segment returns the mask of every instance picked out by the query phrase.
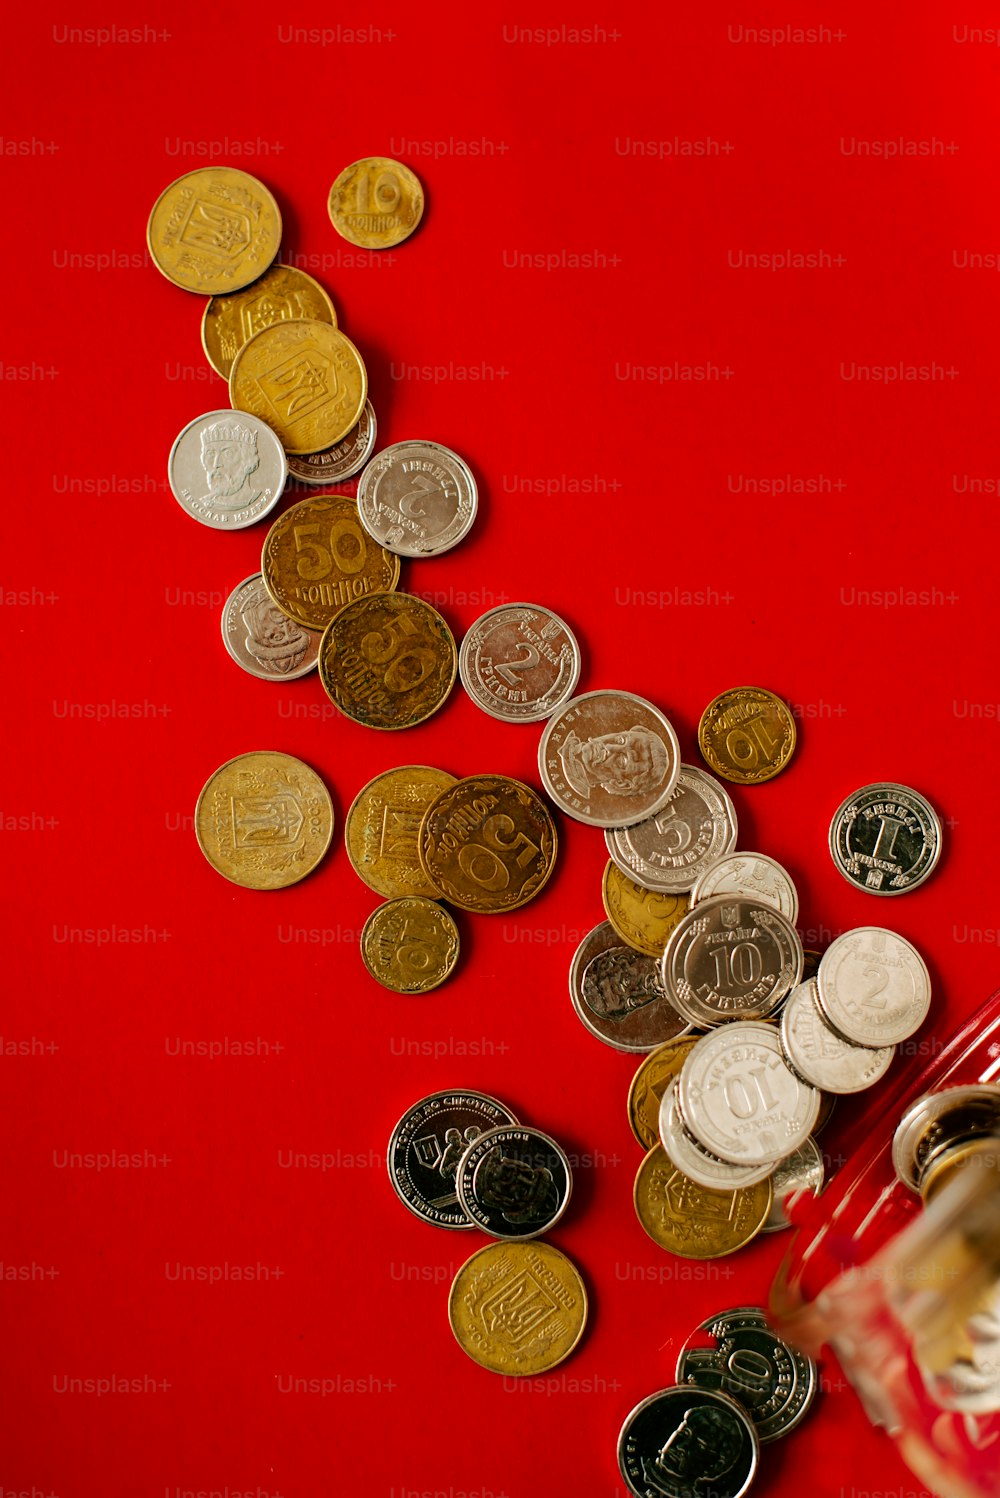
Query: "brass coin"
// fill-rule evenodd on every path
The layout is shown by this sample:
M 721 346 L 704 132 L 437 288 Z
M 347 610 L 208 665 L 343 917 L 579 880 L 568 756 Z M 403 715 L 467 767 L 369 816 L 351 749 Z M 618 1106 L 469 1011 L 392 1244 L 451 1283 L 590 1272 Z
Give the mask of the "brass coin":
M 630 1125 L 637 1140 L 648 1150 L 659 1142 L 659 1117 L 661 1100 L 668 1085 L 679 1073 L 685 1059 L 695 1044 L 697 1037 L 680 1037 L 662 1044 L 643 1059 L 631 1083 L 628 1098 L 628 1113 Z
M 287 452 L 293 454 L 318 452 L 337 443 L 359 422 L 367 397 L 367 373 L 359 351 L 345 335 L 327 322 L 309 319 L 276 322 L 256 333 L 237 353 L 229 377 L 230 406 L 256 415 L 273 429 Z
M 662 957 L 671 934 L 690 908 L 690 894 L 649 891 L 642 887 L 609 861 L 605 870 L 602 889 L 603 904 L 609 921 L 622 939 L 629 945 L 651 957 Z
M 147 242 L 153 262 L 168 280 L 185 290 L 211 295 L 233 292 L 259 278 L 275 258 L 281 239 L 281 216 L 276 202 L 269 190 L 252 175 L 232 167 L 209 166 L 185 174 L 168 186 L 154 204 L 147 226 Z
M 259 331 L 281 321 L 310 319 L 326 322 L 336 327 L 337 319 L 333 304 L 323 287 L 310 276 L 296 268 L 275 263 L 261 277 L 235 294 L 213 296 L 206 305 L 201 324 L 202 344 L 209 363 L 220 376 L 228 381 L 234 359 L 242 347 Z
M 954 1179 L 956 1174 L 970 1168 L 983 1169 L 1000 1175 L 1000 1137 L 987 1137 L 963 1141 L 945 1149 L 943 1153 L 932 1160 L 920 1178 L 919 1187 L 924 1206 L 929 1206 L 934 1197 Z
M 360 790 L 347 813 L 345 829 L 346 848 L 351 864 L 364 883 L 381 895 L 391 899 L 404 895 L 422 895 L 429 898 L 440 898 L 440 892 L 422 869 L 419 858 L 419 834 L 423 813 L 433 800 L 457 781 L 455 777 L 435 768 L 424 766 L 404 766 L 379 774 Z
M 702 1260 L 725 1256 L 748 1244 L 760 1231 L 771 1210 L 773 1194 L 770 1176 L 757 1185 L 730 1191 L 708 1189 L 695 1184 L 672 1164 L 659 1143 L 649 1151 L 639 1168 L 635 1181 L 634 1204 L 641 1225 L 654 1242 L 677 1256 Z
M 372 541 L 359 523 L 356 501 L 345 495 L 320 494 L 307 497 L 286 509 L 269 529 L 262 550 L 261 571 L 268 594 L 283 613 L 305 627 L 320 631 L 350 602 L 367 595 L 392 591 L 398 586 L 400 559 Z
M 443 618 L 429 605 L 410 594 L 386 592 L 356 599 L 337 614 L 323 634 L 318 661 L 320 680 L 331 699 L 346 716 L 366 726 L 388 730 L 407 728 L 424 721 L 442 706 L 454 684 L 457 670 L 457 649 L 453 635 Z
M 390 900 L 373 911 L 363 927 L 360 944 L 363 961 L 370 974 L 385 987 L 404 994 L 424 993 L 440 985 L 453 971 L 459 955 L 459 933 L 453 918 L 444 907 L 425 897 L 409 895 Z
M 533 788 L 504 775 L 483 775 L 463 779 L 444 792 L 427 808 L 421 826 L 419 850 L 422 870 L 450 903 L 476 913 L 508 912 L 521 907 L 541 891 L 554 869 L 558 840 L 556 829 L 547 807 Z
M 278 890 L 300 881 L 316 867 L 330 846 L 334 823 L 334 811 L 329 792 L 317 773 L 297 758 L 277 751 L 251 751 L 226 762 L 207 780 L 195 807 L 194 822 L 197 841 L 208 862 L 224 877 L 248 889 Z
M 537 1240 L 493 1242 L 472 1255 L 456 1274 L 449 1296 L 449 1321 L 459 1345 L 475 1361 L 491 1371 L 510 1376 L 538 1375 L 554 1368 L 572 1353 L 582 1337 L 587 1317 L 587 1294 L 582 1278 L 570 1259 L 547 1243 Z
M 785 703 L 771 691 L 754 687 L 740 687 L 723 692 L 709 703 L 702 715 L 698 730 L 699 747 L 703 757 L 713 770 L 727 780 L 741 784 L 757 784 L 773 778 L 788 764 L 796 745 L 796 727 L 794 717 Z
M 424 210 L 424 196 L 420 181 L 410 169 L 397 161 L 380 157 L 368 157 L 353 163 L 341 172 L 329 190 L 328 209 L 332 223 L 340 235 L 354 245 L 368 249 L 390 248 L 408 238 L 418 226 Z

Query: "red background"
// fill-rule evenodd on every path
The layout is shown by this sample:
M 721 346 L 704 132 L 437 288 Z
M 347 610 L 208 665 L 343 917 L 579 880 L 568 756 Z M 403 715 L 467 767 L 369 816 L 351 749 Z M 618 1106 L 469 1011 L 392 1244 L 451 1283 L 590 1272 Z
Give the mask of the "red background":
M 971 5 L 954 28 L 947 7 L 674 7 L 659 19 L 627 6 L 527 18 L 532 6 L 332 13 L 313 3 L 290 15 L 178 4 L 156 18 L 19 8 L 7 38 L 3 175 L 8 327 L 1 356 L 8 451 L 2 612 L 10 634 L 2 832 L 10 884 L 3 1009 L 5 1382 L 0 1489 L 101 1497 L 198 1490 L 531 1498 L 619 1492 L 615 1436 L 632 1404 L 672 1380 L 677 1347 L 706 1313 L 766 1298 L 787 1234 L 704 1268 L 662 1255 L 635 1222 L 630 1189 L 640 1159 L 623 1106 L 634 1063 L 588 1036 L 570 1010 L 565 977 L 576 940 L 601 917 L 602 836 L 562 818 L 559 870 L 541 897 L 516 917 L 461 918 L 464 963 L 449 985 L 421 1000 L 383 992 L 363 973 L 356 937 L 376 898 L 352 873 L 342 847 L 342 812 L 372 774 L 406 761 L 536 779 L 537 728 L 495 724 L 457 691 L 431 723 L 400 736 L 368 732 L 336 716 L 314 677 L 281 687 L 244 676 L 223 653 L 220 602 L 256 566 L 266 524 L 229 536 L 198 526 L 170 497 L 164 463 L 177 430 L 227 397 L 199 348 L 201 300 L 166 283 L 144 254 L 145 219 L 159 191 L 181 172 L 216 158 L 258 173 L 280 199 L 288 255 L 323 281 L 367 360 L 381 443 L 426 435 L 466 455 L 481 482 L 481 515 L 469 540 L 441 559 L 404 564 L 403 586 L 432 597 L 459 636 L 487 605 L 522 597 L 548 603 L 573 622 L 586 653 L 582 684 L 642 692 L 668 711 L 691 760 L 700 710 L 722 688 L 750 680 L 794 703 L 802 734 L 793 766 L 770 785 L 736 792 L 742 843 L 782 859 L 797 877 L 808 946 L 856 924 L 885 922 L 919 944 L 936 980 L 928 1048 L 997 986 L 995 571 L 998 276 L 961 258 L 998 252 L 998 48 L 961 37 L 996 16 Z M 423 1226 L 392 1195 L 382 1157 L 392 1124 L 411 1101 L 444 1086 L 491 1090 L 582 1158 L 572 1208 L 551 1239 L 580 1265 L 593 1297 L 588 1339 L 547 1388 L 524 1392 L 473 1365 L 454 1344 L 445 1309 L 452 1272 L 483 1240 Z M 190 830 L 198 789 L 224 759 L 264 746 L 304 757 L 331 784 L 339 814 L 332 855 L 303 885 L 270 896 L 238 890 L 209 869 Z M 947 819 L 947 851 L 931 883 L 905 899 L 881 902 L 842 881 L 825 848 L 830 813 L 857 786 L 884 776 L 922 789 Z M 920 1488 L 836 1378 L 799 1433 L 762 1453 L 759 1492 L 825 1497 Z M 384 256 L 357 254 L 330 227 L 325 195 L 342 166 L 371 152 L 401 157 L 424 180 L 429 208 L 414 239 Z M 815 44 L 742 41 L 740 28 L 795 22 L 830 28 Z M 177 1283 L 175 1266 L 266 1266 L 252 1283 Z M 66 1167 L 67 1154 L 115 1150 L 170 1162 L 105 1170 Z M 172 1056 L 180 1042 L 266 1041 L 265 1055 Z M 61 1394 L 65 1379 L 138 1378 L 144 1394 Z M 526 25 L 596 27 L 596 40 L 510 40 Z M 740 254 L 816 254 L 814 269 L 746 269 Z M 146 26 L 145 39 L 96 44 L 67 28 Z M 896 383 L 845 378 L 857 364 L 931 373 Z M 339 1395 L 281 1393 L 287 1378 L 339 1379 Z M 923 142 L 920 155 L 860 154 L 852 142 Z M 790 479 L 820 492 L 747 493 L 747 480 Z M 329 44 L 285 41 L 290 27 L 342 27 Z M 334 1168 L 283 1168 L 288 1151 L 334 1156 Z M 853 1108 L 843 1105 L 823 1140 L 831 1157 Z M 864 1100 L 875 1130 L 890 1130 L 876 1091 Z M 547 271 L 519 256 L 590 258 Z

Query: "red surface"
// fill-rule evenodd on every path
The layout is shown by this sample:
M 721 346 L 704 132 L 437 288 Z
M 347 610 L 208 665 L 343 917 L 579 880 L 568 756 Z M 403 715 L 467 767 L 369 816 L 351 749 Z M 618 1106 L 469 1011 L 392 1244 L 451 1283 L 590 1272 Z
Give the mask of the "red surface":
M 353 876 L 340 842 L 315 877 L 279 895 L 237 891 L 204 863 L 190 828 L 197 791 L 216 765 L 247 748 L 278 747 L 312 762 L 333 788 L 340 815 L 368 777 L 402 761 L 536 778 L 536 729 L 497 725 L 457 692 L 436 720 L 404 735 L 376 735 L 337 718 L 315 679 L 274 687 L 239 673 L 222 651 L 219 603 L 255 565 L 265 526 L 226 536 L 196 525 L 166 491 L 165 456 L 180 426 L 226 397 L 199 349 L 200 300 L 169 285 L 145 259 L 145 218 L 164 184 L 214 156 L 259 173 L 280 198 L 286 250 L 321 277 L 367 360 L 382 443 L 417 434 L 455 446 L 475 467 L 484 501 L 475 533 L 449 556 L 404 567 L 404 585 L 434 599 L 459 635 L 488 604 L 525 596 L 549 603 L 576 625 L 586 653 L 582 684 L 644 693 L 668 710 L 690 759 L 700 710 L 721 687 L 751 680 L 795 703 L 803 733 L 793 766 L 771 785 L 736 793 L 743 843 L 781 858 L 798 878 L 809 945 L 852 925 L 884 921 L 919 943 L 936 979 L 928 1048 L 997 986 L 995 570 L 998 276 L 962 258 L 998 253 L 998 48 L 961 37 L 997 18 L 977 5 L 955 25 L 944 7 L 837 6 L 816 44 L 739 41 L 740 27 L 815 20 L 788 8 L 673 7 L 659 20 L 620 6 L 529 23 L 598 27 L 596 41 L 510 41 L 532 7 L 343 13 L 310 3 L 292 15 L 174 4 L 162 18 L 19 7 L 8 32 L 3 164 L 8 329 L 2 351 L 8 460 L 2 610 L 10 635 L 2 809 L 10 927 L 5 959 L 2 1490 L 93 1496 L 223 1492 L 564 1498 L 620 1491 L 614 1440 L 631 1404 L 672 1379 L 676 1348 L 706 1313 L 764 1297 L 785 1245 L 776 1237 L 707 1268 L 668 1258 L 643 1235 L 630 1205 L 637 1150 L 623 1113 L 633 1063 L 586 1035 L 569 1008 L 565 974 L 577 937 L 600 918 L 601 835 L 563 820 L 559 873 L 518 918 L 462 918 L 465 963 L 454 981 L 421 1001 L 383 993 L 363 973 L 355 938 L 376 898 Z M 481 1240 L 424 1227 L 391 1194 L 382 1155 L 393 1122 L 421 1094 L 459 1084 L 492 1090 L 582 1158 L 572 1210 L 552 1238 L 581 1265 L 593 1298 L 588 1340 L 549 1383 L 526 1391 L 478 1369 L 454 1345 L 445 1312 L 451 1274 Z M 847 887 L 825 851 L 828 820 L 845 793 L 883 775 L 917 786 L 948 819 L 948 849 L 931 883 L 907 898 L 884 902 Z M 759 1492 L 832 1498 L 919 1488 L 846 1390 L 833 1386 L 796 1437 L 763 1452 Z M 325 193 L 343 164 L 375 151 L 406 159 L 426 182 L 429 209 L 419 234 L 391 255 L 356 255 L 330 227 Z M 772 271 L 734 266 L 740 252 L 818 254 L 819 267 Z M 178 1283 L 177 1266 L 267 1269 L 253 1282 Z M 259 1042 L 265 1055 L 173 1055 L 179 1042 Z M 843 378 L 857 365 L 924 368 L 931 377 L 890 383 Z M 70 27 L 150 27 L 142 41 L 74 41 Z M 137 1379 L 138 1393 L 64 1393 L 65 1380 Z M 62 1162 L 111 1150 L 150 1162 L 102 1170 Z M 331 45 L 285 42 L 290 27 L 342 27 Z M 921 155 L 858 155 L 851 142 L 902 142 Z M 746 482 L 790 477 L 805 491 L 749 494 Z M 283 1393 L 290 1379 L 329 1380 L 338 1393 Z M 334 1159 L 333 1168 L 283 1168 L 289 1152 Z M 548 271 L 518 256 L 588 257 Z M 711 154 L 678 155 L 676 142 L 708 142 Z

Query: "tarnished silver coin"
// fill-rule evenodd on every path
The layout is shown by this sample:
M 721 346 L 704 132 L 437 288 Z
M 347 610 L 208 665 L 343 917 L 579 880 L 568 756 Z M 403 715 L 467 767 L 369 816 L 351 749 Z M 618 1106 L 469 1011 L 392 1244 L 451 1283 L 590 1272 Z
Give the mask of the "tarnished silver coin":
M 750 1187 L 766 1179 L 773 1172 L 771 1162 L 756 1166 L 739 1166 L 718 1159 L 703 1148 L 685 1129 L 677 1102 L 676 1080 L 670 1080 L 661 1101 L 659 1116 L 659 1139 L 668 1158 L 688 1179 L 707 1189 L 729 1191 Z
M 536 1237 L 550 1229 L 561 1217 L 569 1201 L 572 1188 L 572 1172 L 568 1158 L 554 1139 L 536 1129 L 517 1125 L 505 1125 L 484 1132 L 461 1158 L 455 1182 L 458 1200 L 470 1222 L 497 1239 L 524 1239 Z
M 221 624 L 223 641 L 231 658 L 249 674 L 262 680 L 287 681 L 302 677 L 315 668 L 321 635 L 300 626 L 279 610 L 264 587 L 262 575 L 258 572 L 247 578 L 232 591 L 223 609 Z
M 464 637 L 459 651 L 459 671 L 463 686 L 475 704 L 491 716 L 505 721 L 528 722 L 544 720 L 573 694 L 581 671 L 581 651 L 575 636 L 566 623 L 551 610 L 534 604 L 518 603 L 494 607 L 478 619 Z
M 816 978 L 798 985 L 788 997 L 781 1016 L 780 1038 L 787 1060 L 802 1079 L 826 1092 L 837 1094 L 848 1094 L 861 1091 L 874 1084 L 885 1074 L 895 1055 L 895 1046 L 874 1049 L 854 1044 L 832 1031 L 824 1019 L 818 1003 Z
M 297 481 L 312 485 L 323 485 L 348 479 L 356 475 L 369 459 L 374 449 L 377 433 L 376 416 L 370 400 L 366 400 L 362 414 L 357 424 L 340 442 L 325 450 L 313 454 L 287 455 L 289 474 Z
M 474 522 L 479 498 L 474 477 L 464 460 L 446 446 L 431 441 L 405 440 L 383 449 L 365 467 L 359 480 L 357 498 L 360 521 L 373 539 L 390 551 L 406 557 L 435 556 L 450 549 L 463 539 Z
M 672 725 L 660 710 L 644 699 L 627 692 L 601 690 L 582 694 L 568 701 L 551 716 L 543 732 L 537 757 L 543 786 L 558 807 L 577 820 L 593 826 L 618 828 L 630 826 L 662 810 L 676 786 L 680 769 L 679 745 Z
M 571 999 L 578 1018 L 593 1035 L 615 1049 L 630 1052 L 645 1052 L 687 1033 L 691 1027 L 682 1019 L 665 994 L 660 980 L 658 960 L 626 946 L 607 920 L 590 931 L 577 948 L 570 967 L 569 986 Z
M 677 1382 L 727 1393 L 748 1412 L 762 1445 L 786 1435 L 801 1423 L 816 1397 L 819 1388 L 818 1367 L 810 1358 L 785 1342 L 770 1329 L 763 1308 L 739 1306 L 704 1321 L 687 1340 L 680 1353 L 676 1373 Z
M 922 1179 L 929 1166 L 945 1151 L 958 1144 L 985 1137 L 1000 1137 L 1000 1085 L 980 1083 L 953 1087 L 918 1098 L 905 1112 L 894 1134 L 892 1150 L 893 1165 L 898 1179 L 914 1192 L 919 1192 Z
M 785 1204 L 788 1199 L 802 1191 L 808 1191 L 814 1196 L 819 1194 L 824 1185 L 825 1167 L 822 1154 L 814 1138 L 810 1137 L 803 1145 L 775 1166 L 772 1175 L 773 1198 L 771 1211 L 761 1230 L 766 1233 L 784 1230 L 792 1226 L 786 1213 Z
M 695 766 L 680 764 L 678 780 L 663 810 L 627 828 L 610 828 L 605 831 L 606 848 L 617 867 L 643 887 L 652 891 L 687 892 L 720 858 L 734 847 L 737 836 L 736 811 L 728 794 L 716 779 Z
M 272 429 L 252 414 L 227 409 L 207 412 L 189 423 L 175 439 L 168 460 L 168 479 L 175 498 L 188 514 L 208 527 L 223 530 L 238 530 L 256 523 L 274 508 L 284 489 L 288 473 L 285 451 Z
M 448 1228 L 471 1229 L 472 1224 L 460 1206 L 455 1188 L 455 1177 L 461 1157 L 485 1130 L 517 1123 L 516 1117 L 506 1106 L 493 1097 L 473 1091 L 461 1090 L 432 1093 L 406 1110 L 391 1134 L 387 1156 L 388 1173 L 394 1190 L 407 1208 L 425 1222 Z
M 671 934 L 663 958 L 664 988 L 677 1009 L 693 1025 L 704 1029 L 733 1021 L 764 1019 L 775 1013 L 791 989 L 800 982 L 803 964 L 803 948 L 795 928 L 774 908 L 740 896 L 719 896 L 704 900 L 685 915 Z
M 931 995 L 930 977 L 924 960 L 913 946 L 899 934 L 877 927 L 860 927 L 840 935 L 824 952 L 817 973 L 817 996 L 822 1015 L 835 1031 L 858 1045 L 879 1048 L 900 1043 L 918 1030 L 929 1010 Z
M 758 1466 L 759 1445 L 755 1427 L 744 1407 L 726 1393 L 685 1384 L 659 1391 L 643 1400 L 628 1414 L 618 1437 L 618 1466 L 630 1493 L 639 1498 L 742 1498 L 750 1486 Z
M 897 895 L 916 888 L 930 876 L 940 857 L 942 838 L 941 821 L 931 804 L 915 790 L 895 783 L 875 783 L 861 788 L 841 804 L 831 822 L 828 842 L 835 866 L 849 883 L 879 895 Z
M 800 1147 L 813 1132 L 820 1110 L 820 1091 L 803 1081 L 788 1067 L 774 1026 L 753 1022 L 728 1025 L 700 1038 L 685 1061 L 677 1083 L 682 1117 L 689 1132 L 711 1153 L 731 1163 L 751 1165 L 777 1162 Z
M 705 898 L 724 895 L 738 895 L 774 906 L 792 925 L 796 923 L 799 911 L 798 894 L 790 875 L 776 860 L 756 852 L 736 851 L 728 852 L 700 875 L 692 890 L 692 907 Z

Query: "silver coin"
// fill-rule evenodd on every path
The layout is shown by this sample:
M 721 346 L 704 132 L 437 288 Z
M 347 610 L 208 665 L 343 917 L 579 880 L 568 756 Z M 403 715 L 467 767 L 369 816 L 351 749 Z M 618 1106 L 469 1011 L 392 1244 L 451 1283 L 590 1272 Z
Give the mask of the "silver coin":
M 678 780 L 663 810 L 627 828 L 608 828 L 604 835 L 609 854 L 620 870 L 645 888 L 654 891 L 687 892 L 721 856 L 733 849 L 737 836 L 736 812 L 728 793 L 714 777 L 694 766 L 680 764 Z
M 505 721 L 528 722 L 544 720 L 573 694 L 581 671 L 581 649 L 570 627 L 551 610 L 533 604 L 517 603 L 495 607 L 480 617 L 463 638 L 459 654 L 459 671 L 463 686 L 475 704 L 491 716 Z
M 892 1149 L 893 1164 L 897 1178 L 914 1192 L 919 1192 L 922 1178 L 929 1165 L 956 1143 L 1000 1134 L 1000 1085 L 982 1083 L 953 1087 L 920 1097 L 905 1112 L 894 1134 Z
M 667 803 L 680 775 L 680 754 L 676 733 L 664 714 L 650 702 L 631 693 L 602 690 L 585 693 L 569 700 L 550 717 L 539 744 L 538 763 L 543 786 L 555 804 L 572 817 L 591 826 L 619 828 L 630 826 L 659 812 Z
M 786 1213 L 785 1204 L 789 1197 L 807 1189 L 814 1197 L 822 1191 L 825 1177 L 825 1168 L 822 1154 L 814 1139 L 810 1137 L 801 1147 L 776 1165 L 772 1174 L 773 1198 L 771 1211 L 761 1230 L 764 1234 L 783 1230 L 792 1226 Z
M 360 521 L 375 541 L 398 555 L 417 558 L 442 554 L 460 542 L 471 528 L 477 512 L 478 494 L 474 477 L 464 460 L 445 446 L 432 441 L 406 440 L 385 448 L 366 465 L 359 480 L 357 497 Z
M 777 1162 L 800 1147 L 813 1132 L 820 1112 L 820 1092 L 796 1076 L 785 1060 L 775 1028 L 765 1023 L 738 1023 L 715 1030 L 700 1038 L 686 1058 L 678 1079 L 678 1095 L 683 1119 L 690 1133 L 709 1152 L 730 1163 L 751 1165 Z
M 244 529 L 266 516 L 274 508 L 284 489 L 287 477 L 287 459 L 280 442 L 269 426 L 251 414 L 226 409 L 205 413 L 188 424 L 175 439 L 168 460 L 168 480 L 176 500 L 189 515 L 213 529 L 228 530 Z
M 692 907 L 703 899 L 721 895 L 739 895 L 771 905 L 794 925 L 798 919 L 799 903 L 796 887 L 790 876 L 779 862 L 763 854 L 742 851 L 728 852 L 702 873 L 692 889 Z
M 804 959 L 802 945 L 795 928 L 777 910 L 742 896 L 720 896 L 705 900 L 687 912 L 671 934 L 662 960 L 664 988 L 677 1009 L 691 1024 L 703 1029 L 734 1021 L 764 1019 L 775 1013 L 789 992 L 800 982 Z
M 829 845 L 834 864 L 848 882 L 871 893 L 887 896 L 897 895 L 916 888 L 930 876 L 941 854 L 942 830 L 939 817 L 928 801 L 913 789 L 894 783 L 874 783 L 860 789 L 840 805 L 832 820 L 829 833 Z
M 287 681 L 300 678 L 315 668 L 321 637 L 319 633 L 302 628 L 282 612 L 271 600 L 259 572 L 247 578 L 232 591 L 223 609 L 221 623 L 223 641 L 230 656 L 244 670 L 260 680 Z
M 765 1312 L 759 1307 L 737 1307 L 705 1320 L 687 1340 L 679 1356 L 675 1378 L 680 1382 L 727 1393 L 745 1408 L 754 1424 L 762 1445 L 786 1435 L 801 1423 L 816 1397 L 819 1386 L 818 1368 L 814 1361 L 778 1337 L 769 1327 Z M 714 1345 L 706 1343 L 710 1336 Z
M 354 476 L 368 461 L 374 449 L 377 433 L 376 416 L 370 400 L 366 400 L 362 414 L 357 424 L 340 442 L 320 452 L 302 455 L 287 455 L 290 476 L 300 482 L 312 485 L 322 485 L 345 480 Z
M 661 1100 L 659 1115 L 659 1138 L 665 1152 L 674 1166 L 696 1184 L 711 1190 L 732 1191 L 753 1186 L 766 1179 L 773 1172 L 770 1161 L 760 1166 L 738 1166 L 718 1159 L 703 1148 L 685 1129 L 677 1103 L 676 1079 L 669 1082 Z
M 560 1219 L 568 1204 L 572 1189 L 572 1173 L 569 1160 L 555 1140 L 537 1129 L 514 1125 L 505 1125 L 484 1132 L 461 1158 L 455 1182 L 459 1203 L 471 1223 L 496 1238 L 521 1240 L 536 1237 L 549 1230 Z
M 782 1013 L 780 1033 L 782 1046 L 789 1063 L 803 1079 L 826 1092 L 840 1095 L 862 1091 L 882 1078 L 895 1057 L 895 1046 L 874 1049 L 853 1044 L 832 1031 L 824 1019 L 818 1003 L 816 978 L 795 987 L 789 996 Z
M 624 945 L 611 924 L 606 920 L 590 931 L 577 948 L 570 967 L 569 986 L 571 999 L 578 1018 L 593 1035 L 615 1049 L 630 1052 L 645 1052 L 687 1033 L 691 1027 L 680 1017 L 661 987 L 657 961 Z M 585 992 L 583 979 L 590 974 Z M 592 969 L 592 964 L 600 958 L 599 966 Z
M 897 1044 L 911 1036 L 923 1022 L 929 1010 L 931 994 L 930 976 L 922 957 L 910 943 L 896 933 L 877 927 L 860 927 L 839 936 L 824 953 L 817 972 L 817 996 L 822 1015 L 834 1030 L 855 1044 L 876 1048 Z
M 619 1434 L 617 1450 L 619 1469 L 630 1493 L 639 1498 L 744 1498 L 759 1465 L 759 1441 L 752 1421 L 743 1406 L 727 1394 L 693 1385 L 679 1385 L 648 1396 L 628 1414 Z
M 511 1111 L 494 1097 L 472 1091 L 439 1091 L 420 1100 L 406 1111 L 390 1135 L 386 1164 L 394 1191 L 407 1208 L 425 1222 L 454 1229 L 472 1229 L 472 1224 L 458 1202 L 454 1181 L 461 1158 L 484 1131 L 518 1121 Z

